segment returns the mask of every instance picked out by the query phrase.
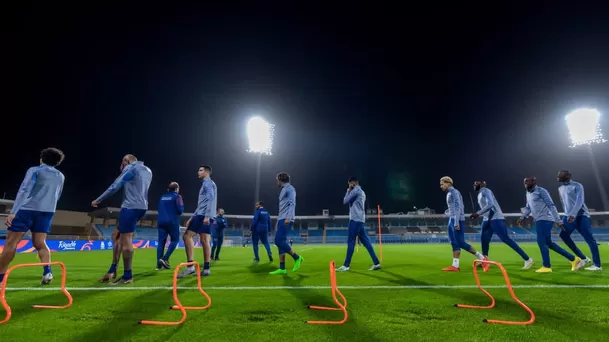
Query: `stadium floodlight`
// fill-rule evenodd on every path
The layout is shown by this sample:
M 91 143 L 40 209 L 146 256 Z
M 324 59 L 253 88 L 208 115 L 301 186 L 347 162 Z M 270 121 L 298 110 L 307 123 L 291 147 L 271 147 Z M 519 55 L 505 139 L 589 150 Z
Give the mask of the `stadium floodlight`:
M 263 119 L 262 117 L 257 116 L 250 119 L 247 124 L 247 134 L 249 142 L 249 147 L 248 152 L 258 154 L 256 178 L 255 198 L 254 201 L 260 200 L 259 196 L 260 182 L 260 171 L 262 154 L 271 155 L 274 135 L 274 126 Z
M 577 147 L 575 146 L 603 143 L 607 141 L 603 137 L 600 125 L 601 114 L 597 109 L 581 108 L 583 109 L 578 109 L 566 115 L 565 119 L 569 132 L 571 140 L 571 147 Z
M 271 155 L 273 140 L 274 129 L 274 125 L 270 124 L 260 117 L 253 117 L 248 121 L 247 128 L 247 132 L 249 143 L 249 148 L 248 152 L 266 154 Z

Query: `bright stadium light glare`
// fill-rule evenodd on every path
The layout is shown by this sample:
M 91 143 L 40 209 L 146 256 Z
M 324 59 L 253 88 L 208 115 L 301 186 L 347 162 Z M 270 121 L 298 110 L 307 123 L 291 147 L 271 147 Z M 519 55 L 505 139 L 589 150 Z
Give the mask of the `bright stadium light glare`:
M 600 125 L 601 114 L 597 109 L 581 108 L 583 109 L 578 109 L 568 114 L 565 118 L 572 143 L 570 147 L 574 147 L 582 145 L 589 145 L 597 143 L 603 143 L 607 141 L 603 137 Z
M 252 118 L 248 121 L 247 128 L 247 134 L 249 142 L 249 148 L 248 152 L 264 154 L 271 155 L 274 133 L 274 125 L 267 122 L 262 118 L 257 116 Z

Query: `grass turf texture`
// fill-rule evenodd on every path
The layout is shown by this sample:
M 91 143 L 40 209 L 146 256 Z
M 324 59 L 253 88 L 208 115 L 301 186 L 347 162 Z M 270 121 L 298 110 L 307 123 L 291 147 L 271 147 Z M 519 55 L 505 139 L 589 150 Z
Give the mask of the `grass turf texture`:
M 450 245 L 385 245 L 383 270 L 368 271 L 371 261 L 363 247 L 354 256 L 350 273 L 337 273 L 338 284 L 348 301 L 349 321 L 341 326 L 304 325 L 305 320 L 341 319 L 341 313 L 307 310 L 306 305 L 333 306 L 329 284 L 328 263 L 333 259 L 341 266 L 346 246 L 293 246 L 306 259 L 298 273 L 291 272 L 293 261 L 288 256 L 288 276 L 272 276 L 267 274 L 278 267 L 278 262 L 268 264 L 262 254 L 260 264 L 252 265 L 253 254 L 251 248 L 223 248 L 220 261 L 211 265 L 212 276 L 203 278 L 203 285 L 214 302 L 208 311 L 189 311 L 185 325 L 175 327 L 140 326 L 138 320 L 178 320 L 181 313 L 167 309 L 173 304 L 170 288 L 173 270 L 155 271 L 155 249 L 136 250 L 134 260 L 135 283 L 106 290 L 110 285 L 95 282 L 108 270 L 111 251 L 55 252 L 52 260 L 65 262 L 68 272 L 68 285 L 75 304 L 66 310 L 30 309 L 31 304 L 61 305 L 66 300 L 61 292 L 37 285 L 42 273 L 41 267 L 19 269 L 10 275 L 6 297 L 13 311 L 13 318 L 0 328 L 0 341 L 30 341 L 36 336 L 44 336 L 44 341 L 183 341 L 204 339 L 210 341 L 275 341 L 282 339 L 301 341 L 531 341 L 603 341 L 609 334 L 609 280 L 606 272 L 571 272 L 568 261 L 553 253 L 553 274 L 538 274 L 533 271 L 542 264 L 536 245 L 524 244 L 524 249 L 537 261 L 533 270 L 521 271 L 523 261 L 505 245 L 492 244 L 491 258 L 504 264 L 515 288 L 516 295 L 536 313 L 537 321 L 531 326 L 507 326 L 483 324 L 482 318 L 517 320 L 528 320 L 527 312 L 511 300 L 507 288 L 497 287 L 489 290 L 497 300 L 496 308 L 488 310 L 459 309 L 452 306 L 456 303 L 486 305 L 490 300 L 476 288 L 472 273 L 472 256 L 464 252 L 460 273 L 444 273 L 439 270 L 451 263 Z M 203 305 L 205 300 L 195 289 L 179 290 L 183 305 Z M 488 273 L 480 273 L 483 285 L 504 285 L 500 271 L 492 267 Z M 14 263 L 38 262 L 34 253 L 18 255 Z M 178 249 L 171 260 L 172 266 L 185 261 L 183 249 Z M 179 280 L 180 286 L 196 287 L 196 277 Z M 58 288 L 60 283 L 60 267 L 53 267 L 55 279 L 51 287 Z M 609 257 L 609 245 L 601 247 L 601 256 Z M 196 257 L 201 260 L 201 249 L 196 249 Z M 377 288 L 349 288 L 349 286 L 372 287 Z M 576 285 L 600 285 L 585 288 Z M 228 287 L 245 287 L 249 289 L 232 289 Z

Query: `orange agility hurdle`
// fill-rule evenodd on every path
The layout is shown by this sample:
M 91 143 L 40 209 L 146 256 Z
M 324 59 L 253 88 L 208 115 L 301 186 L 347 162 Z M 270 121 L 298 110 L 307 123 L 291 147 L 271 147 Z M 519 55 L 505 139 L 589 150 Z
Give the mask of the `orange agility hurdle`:
M 535 313 L 526 305 L 517 298 L 514 292 L 506 270 L 501 263 L 487 260 L 474 260 L 473 265 L 473 271 L 477 286 L 483 293 L 491 299 L 491 304 L 487 306 L 479 306 L 460 304 L 455 304 L 455 307 L 461 308 L 480 309 L 490 309 L 495 306 L 496 302 L 493 296 L 482 287 L 481 285 L 477 268 L 477 264 L 489 264 L 496 265 L 501 271 L 505 280 L 508 289 L 513 300 L 530 314 L 530 319 L 527 321 L 511 321 L 497 320 L 483 319 L 484 323 L 514 325 L 529 325 L 535 322 Z
M 54 309 L 65 309 L 70 307 L 73 303 L 73 299 L 71 295 L 66 288 L 67 273 L 65 265 L 61 262 L 51 262 L 47 263 L 38 263 L 18 264 L 13 266 L 9 268 L 5 274 L 4 280 L 1 287 L 0 292 L 0 301 L 6 312 L 6 316 L 4 320 L 0 321 L 0 325 L 1 325 L 9 321 L 12 315 L 12 311 L 6 300 L 5 294 L 9 276 L 13 270 L 23 267 L 30 267 L 47 266 L 57 265 L 61 267 L 62 271 L 61 286 L 61 290 L 65 295 L 68 299 L 68 304 L 61 306 L 37 305 L 31 305 L 31 308 Z
M 335 266 L 335 262 L 331 261 L 329 265 L 331 283 L 331 287 L 332 295 L 334 301 L 338 307 L 329 307 L 315 306 L 309 305 L 307 308 L 315 310 L 342 311 L 344 316 L 342 320 L 338 321 L 307 321 L 304 323 L 313 324 L 343 324 L 347 321 L 348 317 L 348 313 L 346 309 L 347 305 L 347 301 L 343 294 L 338 290 L 337 286 Z M 344 304 L 339 301 L 336 294 L 341 297 Z
M 182 314 L 182 318 L 178 321 L 174 322 L 162 321 L 154 321 L 142 320 L 137 323 L 144 325 L 161 325 L 165 326 L 180 325 L 184 323 L 187 317 L 187 310 L 206 310 L 211 306 L 212 302 L 210 297 L 202 288 L 201 282 L 200 265 L 196 262 L 188 262 L 186 263 L 182 263 L 177 266 L 174 271 L 173 282 L 173 296 L 175 305 L 170 307 L 170 309 L 175 310 L 179 310 Z M 189 307 L 183 306 L 181 302 L 178 297 L 177 291 L 178 289 L 177 282 L 179 270 L 183 267 L 193 266 L 194 265 L 196 269 L 197 281 L 197 286 L 200 293 L 206 298 L 208 302 L 206 306 L 200 307 Z

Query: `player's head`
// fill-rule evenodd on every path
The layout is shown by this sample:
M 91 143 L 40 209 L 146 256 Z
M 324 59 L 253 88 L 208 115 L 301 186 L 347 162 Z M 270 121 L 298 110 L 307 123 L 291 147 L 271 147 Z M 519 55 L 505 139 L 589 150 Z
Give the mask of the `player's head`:
M 137 159 L 134 155 L 130 154 L 128 154 L 123 157 L 122 162 L 120 167 L 121 171 L 128 165 L 132 163 L 137 161 Z
M 224 215 L 225 212 L 223 208 L 218 208 L 218 210 L 217 214 L 220 216 Z
M 263 201 L 257 201 L 255 206 L 257 210 L 258 209 L 264 207 L 264 205 Z
M 176 182 L 171 182 L 168 187 L 168 192 L 174 192 L 179 193 L 179 184 Z
M 453 187 L 453 181 L 451 177 L 445 176 L 440 179 L 440 186 L 443 191 L 447 191 L 452 185 Z
M 280 172 L 282 173 L 277 174 L 276 178 L 278 186 L 281 187 L 285 184 L 290 183 L 290 176 L 289 174 L 285 172 Z
M 354 188 L 355 186 L 359 185 L 359 182 L 357 178 L 352 176 L 348 180 L 348 184 L 349 188 Z
M 571 179 L 571 173 L 567 170 L 560 170 L 557 176 L 557 181 L 560 182 L 566 183 L 570 181 Z
M 43 150 L 42 150 L 40 154 L 40 163 L 43 163 L 50 166 L 55 167 L 61 164 L 65 157 L 64 153 L 60 150 L 56 148 L 47 148 Z
M 524 179 L 524 184 L 525 188 L 529 191 L 531 191 L 535 188 L 536 184 L 536 177 L 534 176 L 529 176 L 525 178 Z
M 203 165 L 199 167 L 198 171 L 198 175 L 199 179 L 203 179 L 210 176 L 212 174 L 212 170 L 211 166 L 207 165 Z
M 482 188 L 486 187 L 486 182 L 484 181 L 475 181 L 473 185 L 473 187 L 474 191 L 478 192 Z

